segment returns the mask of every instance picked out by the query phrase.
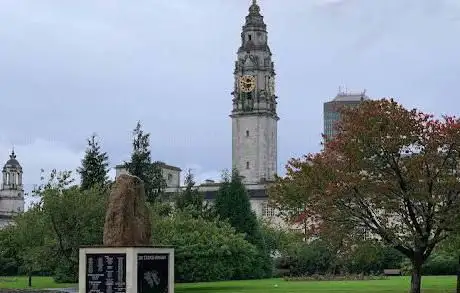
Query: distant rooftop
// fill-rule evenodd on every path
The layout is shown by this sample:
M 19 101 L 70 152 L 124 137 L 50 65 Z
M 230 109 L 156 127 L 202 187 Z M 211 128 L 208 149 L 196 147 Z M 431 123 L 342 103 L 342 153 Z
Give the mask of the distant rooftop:
M 366 90 L 360 92 L 340 91 L 340 89 L 338 93 L 336 96 L 332 101 L 340 102 L 341 101 L 348 101 L 346 102 L 368 100 L 369 98 L 366 94 Z

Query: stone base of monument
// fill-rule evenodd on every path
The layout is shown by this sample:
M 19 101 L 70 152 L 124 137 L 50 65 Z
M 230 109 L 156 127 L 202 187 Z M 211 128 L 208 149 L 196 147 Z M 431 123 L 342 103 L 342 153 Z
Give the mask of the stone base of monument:
M 115 247 L 93 246 L 91 247 L 81 247 L 79 253 L 79 293 L 174 293 L 174 249 L 171 247 L 147 246 L 149 247 Z

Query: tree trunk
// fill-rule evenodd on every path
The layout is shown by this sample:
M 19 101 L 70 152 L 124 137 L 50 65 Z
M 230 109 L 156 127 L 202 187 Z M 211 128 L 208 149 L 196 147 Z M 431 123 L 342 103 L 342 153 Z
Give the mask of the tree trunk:
M 421 291 L 422 268 L 423 261 L 421 261 L 417 258 L 412 261 L 412 267 L 411 284 L 410 293 L 420 293 Z
M 458 261 L 457 274 L 457 291 L 455 292 L 460 293 L 460 255 L 459 255 L 458 259 L 459 263 Z
M 32 273 L 30 270 L 28 273 L 28 287 L 32 287 Z

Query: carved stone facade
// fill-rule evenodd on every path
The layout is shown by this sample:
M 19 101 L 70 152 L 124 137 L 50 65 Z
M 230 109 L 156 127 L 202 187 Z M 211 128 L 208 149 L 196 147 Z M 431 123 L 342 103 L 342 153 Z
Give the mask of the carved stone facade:
M 237 53 L 237 60 L 235 64 L 234 76 L 233 107 L 230 117 L 232 118 L 232 167 L 237 169 L 242 177 L 245 184 L 257 184 L 273 180 L 277 171 L 277 122 L 279 118 L 276 111 L 275 78 L 274 64 L 271 58 L 272 54 L 268 45 L 267 30 L 258 5 L 254 0 L 246 19 L 241 35 L 241 46 Z
M 16 155 L 13 150 L 9 159 L 4 166 L 2 170 L 2 182 L 0 190 L 0 228 L 1 228 L 12 223 L 12 217 L 18 213 L 23 212 L 25 203 L 24 198 L 24 192 L 22 178 L 23 171 L 21 166 L 16 158 Z

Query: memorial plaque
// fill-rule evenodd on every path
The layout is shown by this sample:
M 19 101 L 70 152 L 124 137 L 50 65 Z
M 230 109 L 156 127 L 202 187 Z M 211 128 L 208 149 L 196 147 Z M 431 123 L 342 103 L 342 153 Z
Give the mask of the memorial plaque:
M 147 254 L 138 254 L 137 259 L 138 275 L 137 279 L 137 283 L 138 293 L 168 293 L 169 287 L 169 254 L 165 253 L 149 253 Z
M 86 293 L 126 293 L 126 254 L 102 254 L 86 254 Z

